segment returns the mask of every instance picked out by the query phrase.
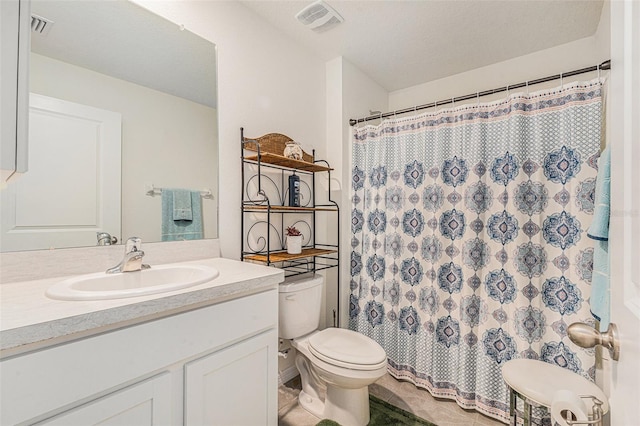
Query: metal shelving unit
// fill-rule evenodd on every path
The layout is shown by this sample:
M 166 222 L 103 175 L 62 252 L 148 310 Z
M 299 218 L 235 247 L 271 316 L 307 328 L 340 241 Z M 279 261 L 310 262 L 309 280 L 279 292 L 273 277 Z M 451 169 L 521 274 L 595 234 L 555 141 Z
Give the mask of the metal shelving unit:
M 286 277 L 339 267 L 340 216 L 338 204 L 331 199 L 331 167 L 326 161 L 315 159 L 315 150 L 310 154 L 304 152 L 301 160 L 291 159 L 282 155 L 285 145 L 293 140 L 284 134 L 272 133 L 256 138 L 246 138 L 241 127 L 241 166 L 243 187 L 242 191 L 241 260 L 255 262 L 284 269 Z M 295 207 L 286 205 L 287 185 L 288 176 L 295 173 L 301 177 L 301 181 L 307 188 L 310 193 L 306 205 Z M 309 236 L 304 240 L 302 254 L 287 254 L 284 242 L 284 229 L 291 224 L 308 229 Z M 320 214 L 330 215 L 335 213 L 335 244 L 319 241 L 316 232 L 316 222 Z M 328 173 L 328 202 L 322 204 L 316 203 L 316 173 Z M 340 289 L 339 272 L 337 285 Z M 327 238 L 333 236 L 328 232 Z

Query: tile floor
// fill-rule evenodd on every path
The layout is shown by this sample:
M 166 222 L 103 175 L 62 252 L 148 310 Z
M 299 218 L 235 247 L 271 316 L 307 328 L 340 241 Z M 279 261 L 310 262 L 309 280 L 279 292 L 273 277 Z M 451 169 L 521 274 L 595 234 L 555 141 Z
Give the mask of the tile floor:
M 387 374 L 368 388 L 371 394 L 400 408 L 410 412 L 439 426 L 504 426 L 499 422 L 475 411 L 462 409 L 454 401 L 445 399 L 437 399 L 431 396 L 428 391 L 417 388 L 411 383 L 397 380 Z M 279 426 L 315 426 L 319 420 L 297 405 L 297 397 L 300 391 L 300 384 L 299 377 L 279 387 Z

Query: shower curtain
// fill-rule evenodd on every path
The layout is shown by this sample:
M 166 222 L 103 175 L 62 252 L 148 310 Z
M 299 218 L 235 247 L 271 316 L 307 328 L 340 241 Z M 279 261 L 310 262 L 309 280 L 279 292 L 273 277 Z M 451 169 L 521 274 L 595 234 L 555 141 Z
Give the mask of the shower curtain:
M 387 120 L 381 124 L 354 129 L 353 141 L 349 327 L 377 340 L 387 351 L 390 374 L 428 390 L 435 396 L 455 399 L 460 406 L 473 409 L 506 422 L 509 414 L 508 391 L 500 370 L 508 360 L 519 358 L 537 359 L 566 368 L 592 380 L 595 374 L 594 351 L 576 347 L 567 337 L 567 325 L 580 321 L 594 324 L 588 309 L 594 248 L 585 235 L 594 210 L 594 192 L 601 137 L 602 81 L 596 80 L 529 94 L 515 94 L 494 103 L 467 105 L 412 117 Z

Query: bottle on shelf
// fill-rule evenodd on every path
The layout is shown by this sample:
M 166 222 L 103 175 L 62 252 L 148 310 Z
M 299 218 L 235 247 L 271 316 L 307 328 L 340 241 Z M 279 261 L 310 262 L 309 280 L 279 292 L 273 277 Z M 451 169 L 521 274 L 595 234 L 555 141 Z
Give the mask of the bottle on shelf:
M 294 207 L 300 207 L 300 177 L 294 174 L 289 177 L 289 206 Z

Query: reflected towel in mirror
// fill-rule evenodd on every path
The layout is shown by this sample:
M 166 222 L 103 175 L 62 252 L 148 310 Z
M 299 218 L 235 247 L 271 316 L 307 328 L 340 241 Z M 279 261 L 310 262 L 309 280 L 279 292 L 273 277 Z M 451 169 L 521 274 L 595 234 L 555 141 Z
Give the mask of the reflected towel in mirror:
M 203 238 L 203 229 L 202 204 L 200 191 L 193 191 L 182 189 L 169 189 L 167 188 L 162 190 L 162 241 L 170 241 L 193 240 Z M 190 210 L 191 216 L 191 220 L 181 219 L 181 217 L 188 217 L 187 210 Z M 191 208 L 182 208 L 187 205 Z
M 192 207 L 191 195 L 191 191 L 184 189 L 172 189 L 173 195 L 173 220 L 186 220 L 191 221 L 193 220 Z

